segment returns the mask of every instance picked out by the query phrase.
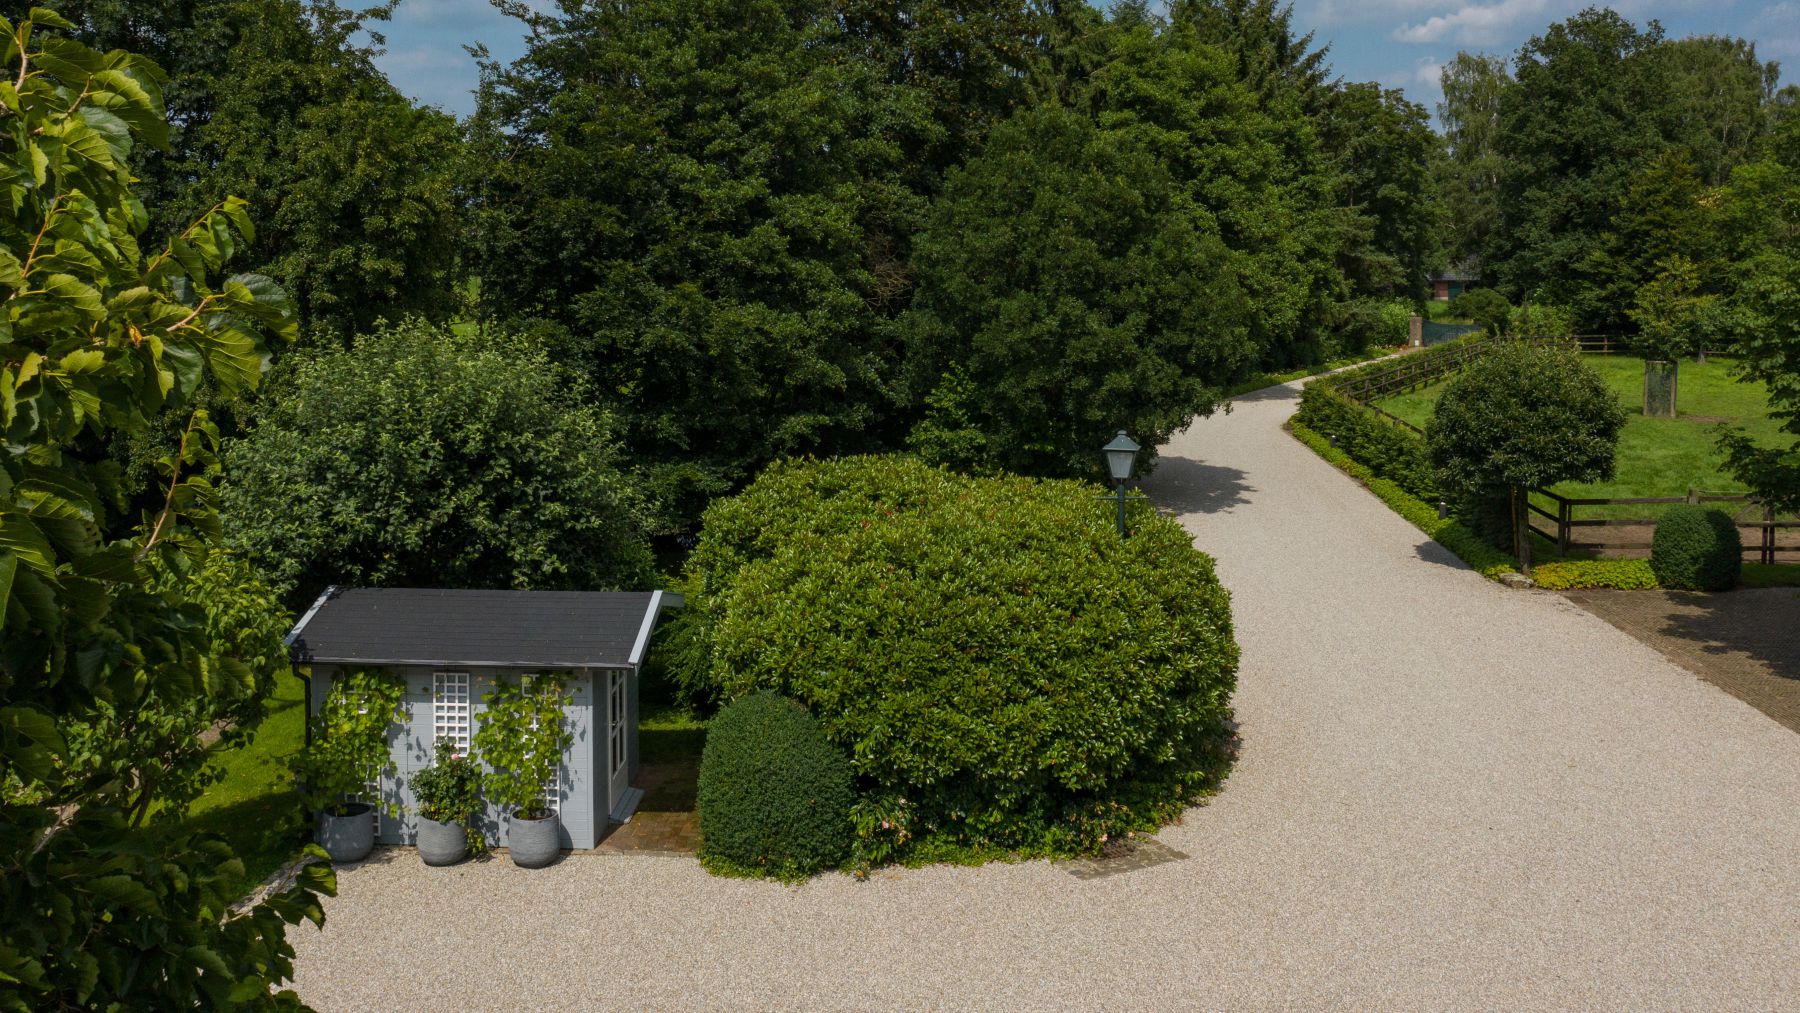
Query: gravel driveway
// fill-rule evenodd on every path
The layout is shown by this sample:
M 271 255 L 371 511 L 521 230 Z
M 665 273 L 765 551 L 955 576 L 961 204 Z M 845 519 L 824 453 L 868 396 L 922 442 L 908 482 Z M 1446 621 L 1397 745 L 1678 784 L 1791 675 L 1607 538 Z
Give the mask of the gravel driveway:
M 523 872 L 498 862 L 430 871 L 409 854 L 344 872 L 326 931 L 294 930 L 301 996 L 322 1009 L 400 1009 L 447 1001 L 468 1009 L 728 1008 L 959 1008 L 1764 1009 L 1800 1007 L 1800 737 L 1554 594 L 1512 591 L 1481 579 L 1280 430 L 1296 395 L 1292 387 L 1259 392 L 1175 439 L 1148 488 L 1155 499 L 1178 510 L 1233 592 L 1243 659 L 1237 703 L 1243 757 L 1220 797 L 1159 837 L 1188 858 L 1095 879 L 1049 863 L 884 871 L 865 884 L 837 874 L 796 887 L 710 878 L 689 858 L 576 855 L 545 871 Z

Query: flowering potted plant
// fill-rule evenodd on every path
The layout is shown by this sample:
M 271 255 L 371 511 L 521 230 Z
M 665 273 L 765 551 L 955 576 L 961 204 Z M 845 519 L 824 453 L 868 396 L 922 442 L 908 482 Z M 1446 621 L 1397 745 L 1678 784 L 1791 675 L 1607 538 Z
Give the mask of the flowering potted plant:
M 501 678 L 492 690 L 482 696 L 487 709 L 472 741 L 491 768 L 484 781 L 489 795 L 500 807 L 508 821 L 508 853 L 515 865 L 531 868 L 550 864 L 558 856 L 560 826 L 557 812 L 545 799 L 546 790 L 555 783 L 563 754 L 573 740 L 563 715 L 570 698 L 559 676 L 538 674 L 514 685 Z
M 309 807 L 318 814 L 316 839 L 336 863 L 355 862 L 367 857 L 374 845 L 374 811 L 377 807 L 392 816 L 399 816 L 399 807 L 376 798 L 369 802 L 369 783 L 393 767 L 388 744 L 388 729 L 401 718 L 399 711 L 404 696 L 401 682 L 374 670 L 345 673 L 335 680 L 312 724 L 311 742 L 292 762 L 298 786 Z
M 455 742 L 446 738 L 436 742 L 432 765 L 412 775 L 411 782 L 419 816 L 417 846 L 420 857 L 428 867 L 456 863 L 472 850 L 477 854 L 485 850 L 485 839 L 479 830 L 471 830 L 469 823 L 482 808 L 480 768 L 471 754 L 457 751 Z

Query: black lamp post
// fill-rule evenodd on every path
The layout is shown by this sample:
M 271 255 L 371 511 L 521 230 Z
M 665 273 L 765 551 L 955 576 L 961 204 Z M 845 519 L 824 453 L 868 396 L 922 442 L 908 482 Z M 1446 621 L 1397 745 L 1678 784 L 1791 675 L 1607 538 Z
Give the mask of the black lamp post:
M 1118 532 L 1122 539 L 1126 534 L 1125 516 L 1126 492 L 1126 483 L 1130 477 L 1140 446 L 1129 437 L 1125 430 L 1120 430 L 1115 438 L 1102 448 L 1107 460 L 1109 470 L 1116 486 Z

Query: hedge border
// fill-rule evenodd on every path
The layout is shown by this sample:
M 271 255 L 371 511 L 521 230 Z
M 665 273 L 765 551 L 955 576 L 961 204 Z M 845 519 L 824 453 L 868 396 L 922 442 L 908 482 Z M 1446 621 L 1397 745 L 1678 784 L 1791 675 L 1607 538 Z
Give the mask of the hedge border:
M 1361 355 L 1338 359 L 1315 365 L 1301 367 L 1282 373 L 1259 372 L 1226 388 L 1222 397 L 1229 399 L 1271 387 L 1284 385 L 1298 380 L 1321 376 L 1365 365 L 1396 356 L 1405 351 L 1407 346 L 1398 345 L 1372 348 Z

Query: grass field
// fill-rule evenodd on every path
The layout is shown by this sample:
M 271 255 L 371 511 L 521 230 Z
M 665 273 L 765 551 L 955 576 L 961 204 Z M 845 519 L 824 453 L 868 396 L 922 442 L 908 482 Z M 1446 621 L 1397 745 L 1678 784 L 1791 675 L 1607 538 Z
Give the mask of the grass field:
M 1618 395 L 1629 416 L 1620 439 L 1615 479 L 1598 483 L 1564 483 L 1553 490 L 1573 498 L 1615 498 L 1680 496 L 1693 487 L 1708 492 L 1744 492 L 1746 488 L 1724 472 L 1715 439 L 1720 424 L 1741 425 L 1764 445 L 1777 445 L 1788 439 L 1768 415 L 1767 391 L 1761 383 L 1735 381 L 1728 363 L 1715 358 L 1704 364 L 1684 361 L 1680 369 L 1676 419 L 1650 419 L 1642 415 L 1642 360 L 1636 357 L 1592 355 L 1583 357 Z M 1429 425 L 1432 409 L 1446 384 L 1441 384 L 1378 402 L 1381 408 L 1422 428 Z M 1627 509 L 1634 515 L 1643 514 L 1645 507 L 1605 509 Z
M 303 685 L 297 677 L 287 674 L 278 679 L 273 695 L 265 703 L 265 717 L 250 743 L 221 753 L 218 760 L 224 776 L 190 807 L 186 828 L 218 833 L 230 842 L 246 866 L 245 891 L 254 887 L 293 857 L 309 838 L 298 794 L 293 790 L 287 760 L 301 748 L 304 740 Z

